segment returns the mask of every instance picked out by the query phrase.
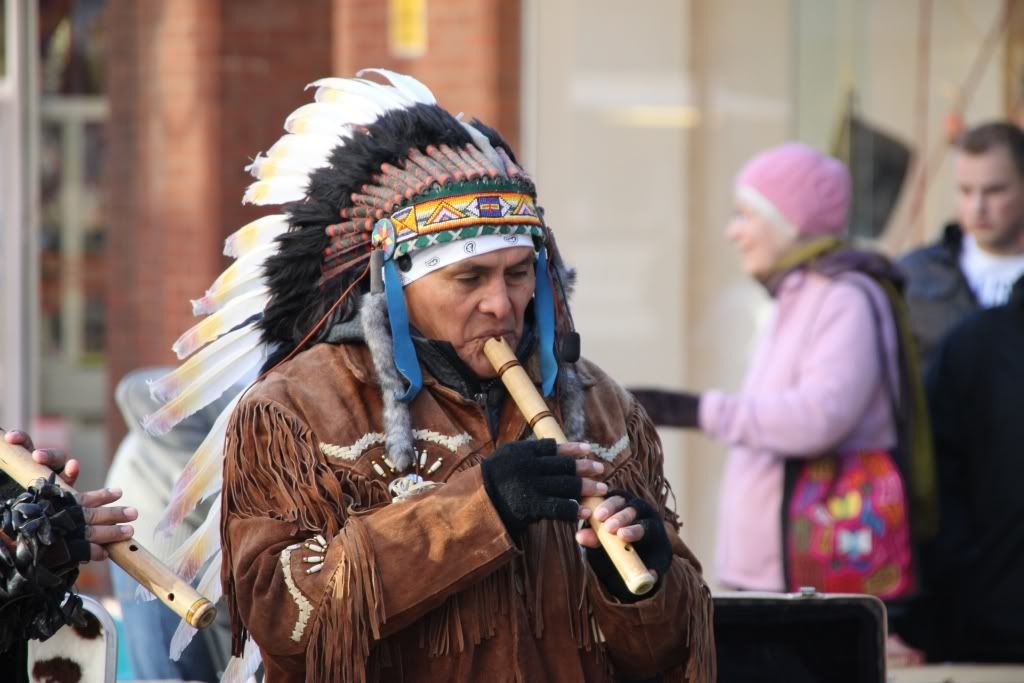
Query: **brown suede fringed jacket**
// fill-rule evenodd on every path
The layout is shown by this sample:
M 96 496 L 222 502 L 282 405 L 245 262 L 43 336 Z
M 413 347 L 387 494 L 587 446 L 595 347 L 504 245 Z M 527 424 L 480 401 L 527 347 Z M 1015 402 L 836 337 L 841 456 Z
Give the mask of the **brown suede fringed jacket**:
M 625 605 L 606 595 L 574 540 L 574 524 L 547 522 L 532 524 L 518 547 L 507 533 L 485 491 L 479 465 L 498 445 L 529 437 L 529 428 L 511 400 L 504 400 L 499 437 L 492 439 L 482 407 L 428 377 L 410 407 L 420 473 L 441 485 L 394 503 L 387 487 L 394 476 L 384 456 L 381 393 L 366 346 L 320 344 L 273 370 L 245 396 L 233 414 L 226 441 L 222 533 L 225 562 L 223 577 L 238 653 L 246 637 L 255 638 L 264 659 L 267 683 L 376 681 L 597 682 L 644 679 L 666 671 L 665 681 L 711 682 L 715 676 L 711 597 L 696 559 L 679 538 L 677 516 L 665 506 L 669 488 L 663 474 L 661 445 L 653 426 L 633 398 L 591 363 L 576 364 L 583 386 L 587 439 L 608 466 L 606 482 L 644 497 L 662 511 L 677 557 L 652 598 Z

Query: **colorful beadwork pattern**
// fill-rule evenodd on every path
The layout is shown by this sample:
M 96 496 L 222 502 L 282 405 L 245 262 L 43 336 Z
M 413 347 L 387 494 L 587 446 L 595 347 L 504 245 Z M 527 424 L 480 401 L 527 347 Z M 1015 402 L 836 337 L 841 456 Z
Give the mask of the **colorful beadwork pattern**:
M 489 189 L 482 192 L 446 193 L 420 200 L 393 213 L 389 219 L 394 235 L 375 235 L 375 242 L 389 251 L 391 238 L 397 241 L 397 255 L 456 239 L 464 239 L 493 234 L 543 234 L 543 224 L 532 197 L 521 191 L 497 191 Z

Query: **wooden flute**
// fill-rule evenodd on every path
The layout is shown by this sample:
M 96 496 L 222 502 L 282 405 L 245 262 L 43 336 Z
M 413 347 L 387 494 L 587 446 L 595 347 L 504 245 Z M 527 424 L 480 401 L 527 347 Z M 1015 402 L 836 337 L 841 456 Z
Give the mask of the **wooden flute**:
M 209 626 L 216 617 L 216 607 L 206 598 L 201 595 L 190 585 L 182 580 L 135 540 L 129 539 L 108 544 L 104 546 L 114 562 L 192 626 L 200 629 Z M 25 489 L 40 478 L 46 479 L 52 473 L 50 469 L 34 461 L 29 451 L 23 447 L 9 444 L 0 438 L 0 468 Z M 79 497 L 75 489 L 58 479 L 57 484 Z
M 552 438 L 559 444 L 567 442 L 567 438 L 542 397 L 511 349 L 503 339 L 495 338 L 485 342 L 483 350 L 520 411 L 525 417 L 538 438 Z M 594 529 L 602 546 L 609 556 L 630 591 L 637 595 L 647 594 L 654 587 L 656 580 L 631 545 L 614 534 L 606 530 L 601 522 L 592 514 L 589 519 L 590 526 Z M 599 497 L 586 497 L 580 503 L 592 511 L 604 500 Z

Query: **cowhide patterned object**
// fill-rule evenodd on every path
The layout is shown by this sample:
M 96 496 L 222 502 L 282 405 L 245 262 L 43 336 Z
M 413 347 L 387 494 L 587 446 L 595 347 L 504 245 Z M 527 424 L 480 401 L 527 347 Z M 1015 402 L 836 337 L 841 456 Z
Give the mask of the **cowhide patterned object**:
M 82 596 L 86 623 L 84 628 L 66 626 L 45 642 L 30 641 L 28 657 L 29 680 L 33 683 L 113 683 L 116 677 L 117 634 L 113 619 L 98 602 L 86 596 Z

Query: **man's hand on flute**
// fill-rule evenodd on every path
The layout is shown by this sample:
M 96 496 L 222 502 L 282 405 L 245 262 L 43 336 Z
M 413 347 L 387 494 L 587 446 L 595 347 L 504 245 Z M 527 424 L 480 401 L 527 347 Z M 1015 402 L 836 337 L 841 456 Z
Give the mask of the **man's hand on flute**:
M 134 530 L 128 523 L 138 518 L 138 511 L 132 507 L 103 507 L 120 499 L 122 495 L 121 489 L 108 489 L 104 488 L 81 493 L 78 499 L 82 509 L 85 525 L 85 537 L 90 543 L 88 561 L 101 561 L 108 558 L 108 553 L 102 546 L 112 542 L 126 540 L 132 537 Z M 4 438 L 7 443 L 21 446 L 30 451 L 34 461 L 52 469 L 68 486 L 73 486 L 80 473 L 80 463 L 59 449 L 36 449 L 29 435 L 23 431 L 13 430 L 5 433 Z
M 486 490 L 510 534 L 517 539 L 529 523 L 544 519 L 571 521 L 588 519 L 591 510 L 579 504 L 580 497 L 605 495 L 608 489 L 607 485 L 592 478 L 603 473 L 605 467 L 602 463 L 580 457 L 590 453 L 590 445 L 583 443 L 565 443 L 557 446 L 552 438 L 509 443 L 500 447 L 482 463 L 482 471 Z
M 604 529 L 631 544 L 655 579 L 659 579 L 670 569 L 672 558 L 672 548 L 666 532 L 663 520 L 654 507 L 644 499 L 622 490 L 611 490 L 606 498 L 594 511 L 595 517 L 604 524 Z M 576 533 L 576 541 L 587 550 L 587 556 L 592 568 L 605 587 L 616 597 L 622 601 L 631 602 L 641 598 L 629 591 L 598 539 L 596 532 L 587 526 Z

